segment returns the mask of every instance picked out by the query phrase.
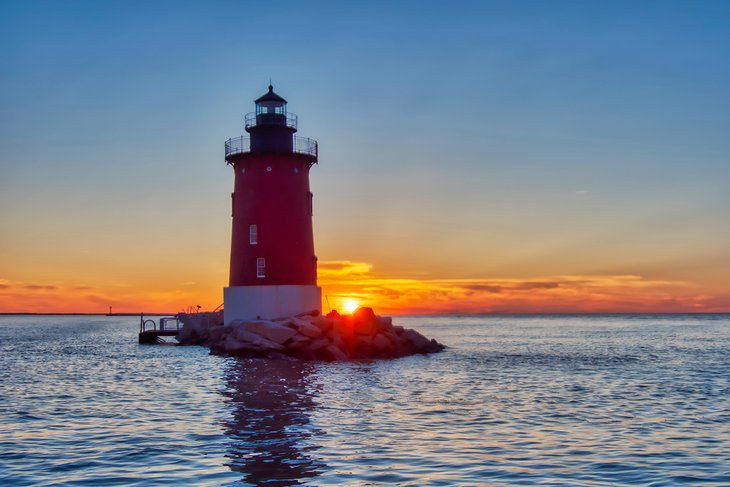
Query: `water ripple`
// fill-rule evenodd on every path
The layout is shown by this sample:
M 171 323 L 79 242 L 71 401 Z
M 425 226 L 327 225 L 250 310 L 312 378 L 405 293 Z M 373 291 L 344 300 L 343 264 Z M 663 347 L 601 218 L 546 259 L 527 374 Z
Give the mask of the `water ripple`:
M 182 484 L 248 486 L 339 485 L 465 486 L 480 485 L 729 485 L 730 475 L 730 316 L 717 316 L 491 317 L 402 317 L 395 321 L 418 329 L 450 346 L 444 353 L 386 361 L 342 364 L 223 359 L 196 347 L 146 347 L 136 345 L 136 321 L 124 318 L 84 317 L 0 317 L 0 485 L 177 485 Z

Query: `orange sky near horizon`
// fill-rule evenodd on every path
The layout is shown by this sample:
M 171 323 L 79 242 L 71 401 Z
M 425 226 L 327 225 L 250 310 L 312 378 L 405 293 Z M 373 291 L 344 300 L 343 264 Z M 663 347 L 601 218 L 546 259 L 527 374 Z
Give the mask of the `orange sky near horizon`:
M 647 279 L 637 275 L 588 275 L 550 276 L 519 279 L 430 279 L 380 277 L 367 262 L 325 261 L 319 265 L 319 283 L 323 289 L 323 312 L 333 309 L 343 310 L 347 300 L 354 300 L 383 314 L 512 313 L 655 313 L 730 312 L 730 295 L 709 294 L 696 284 L 680 281 Z M 111 305 L 114 311 L 130 313 L 175 312 L 200 306 L 202 310 L 212 310 L 222 302 L 222 288 L 213 282 L 182 282 L 168 290 L 157 281 L 138 286 L 112 282 L 89 284 L 62 281 L 44 282 L 23 282 L 0 279 L 0 312 L 105 313 Z

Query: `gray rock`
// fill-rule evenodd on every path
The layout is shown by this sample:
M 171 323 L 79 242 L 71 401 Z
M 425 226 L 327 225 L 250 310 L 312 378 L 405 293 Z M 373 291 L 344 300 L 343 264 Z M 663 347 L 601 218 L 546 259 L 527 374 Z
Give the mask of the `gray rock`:
M 243 327 L 248 331 L 256 334 L 280 345 L 297 334 L 297 331 L 278 323 L 270 321 L 254 321 L 243 324 Z
M 307 336 L 311 338 L 320 338 L 323 334 L 322 330 L 318 327 L 306 321 L 299 319 L 294 318 L 292 322 L 296 327 L 299 333 L 303 335 Z
M 246 352 L 258 351 L 262 349 L 252 343 L 240 341 L 236 339 L 236 337 L 230 335 L 223 341 L 223 349 L 228 353 L 233 355 L 240 354 Z
M 313 351 L 317 351 L 330 345 L 332 343 L 326 338 L 325 339 L 324 337 L 313 340 L 312 341 L 308 347 L 306 347 L 307 349 Z
M 308 347 L 311 342 L 311 338 L 301 335 L 296 335 L 285 344 L 286 349 L 289 350 L 296 351 Z
M 337 347 L 333 345 L 329 345 L 323 349 L 327 359 L 335 361 L 348 361 L 348 356 L 344 352 Z
M 354 341 L 354 351 L 356 356 L 360 358 L 367 358 L 372 355 L 373 338 L 369 336 L 365 335 L 357 335 Z
M 230 325 L 235 327 L 228 337 L 226 339 L 232 338 L 239 342 L 245 342 L 254 345 L 259 349 L 283 350 L 284 346 L 255 333 L 253 333 L 246 329 L 243 324 L 239 325 Z
M 310 322 L 313 326 L 317 326 L 323 333 L 328 333 L 333 327 L 333 320 L 323 316 L 313 317 Z
M 353 314 L 352 317 L 354 324 L 355 333 L 359 335 L 372 336 L 379 332 L 381 329 L 381 324 L 371 308 L 365 307 L 358 308 Z
M 372 343 L 373 348 L 380 354 L 390 355 L 393 351 L 394 347 L 390 340 L 382 334 L 378 334 L 373 338 Z

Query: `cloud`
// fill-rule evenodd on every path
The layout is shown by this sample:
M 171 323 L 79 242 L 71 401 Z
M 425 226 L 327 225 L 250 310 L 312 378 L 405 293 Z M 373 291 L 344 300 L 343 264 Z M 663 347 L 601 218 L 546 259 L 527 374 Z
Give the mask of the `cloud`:
M 505 290 L 504 286 L 495 285 L 489 284 L 469 284 L 463 286 L 463 290 L 464 289 L 477 292 L 484 292 L 497 294 L 502 292 Z
M 88 294 L 83 297 L 87 300 L 93 303 L 104 305 L 116 305 L 121 304 L 117 300 L 94 294 Z
M 523 282 L 515 286 L 514 289 L 521 290 L 549 289 L 559 288 L 560 284 L 556 282 Z
M 326 278 L 331 277 L 363 276 L 369 274 L 373 265 L 362 262 L 340 261 L 321 261 L 317 264 L 319 275 Z
M 658 280 L 636 275 L 578 275 L 552 276 L 517 279 L 398 279 L 383 277 L 372 271 L 372 266 L 365 263 L 339 262 L 328 264 L 328 268 L 319 274 L 323 294 L 332 308 L 341 308 L 345 300 L 353 298 L 382 312 L 391 313 L 551 313 L 596 312 L 685 312 L 722 309 L 723 303 L 727 311 L 728 301 L 702 295 L 690 282 Z
M 461 286 L 464 289 L 471 291 L 499 294 L 504 292 L 517 291 L 526 291 L 538 289 L 553 289 L 558 287 L 561 285 L 556 282 L 536 282 L 528 281 L 526 282 L 520 282 L 505 284 L 484 283 L 472 284 L 468 284 Z
M 53 285 L 44 285 L 32 284 L 29 284 L 22 286 L 26 289 L 32 291 L 46 291 L 57 290 L 58 288 L 57 286 Z

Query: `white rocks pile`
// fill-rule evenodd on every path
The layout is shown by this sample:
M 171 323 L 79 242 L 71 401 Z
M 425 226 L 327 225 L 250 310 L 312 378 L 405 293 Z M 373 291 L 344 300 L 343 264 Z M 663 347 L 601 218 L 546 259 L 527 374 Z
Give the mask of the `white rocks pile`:
M 395 358 L 414 354 L 439 352 L 446 347 L 436 341 L 428 339 L 416 331 L 393 325 L 390 317 L 376 316 L 371 308 L 360 308 L 351 315 L 339 315 L 335 310 L 326 316 L 313 313 L 272 320 L 235 321 L 224 327 L 222 312 L 214 313 L 180 314 L 179 318 L 184 324 L 177 338 L 180 345 L 206 345 L 217 355 L 272 357 L 291 356 L 307 360 L 319 360 L 338 361 L 375 358 Z

